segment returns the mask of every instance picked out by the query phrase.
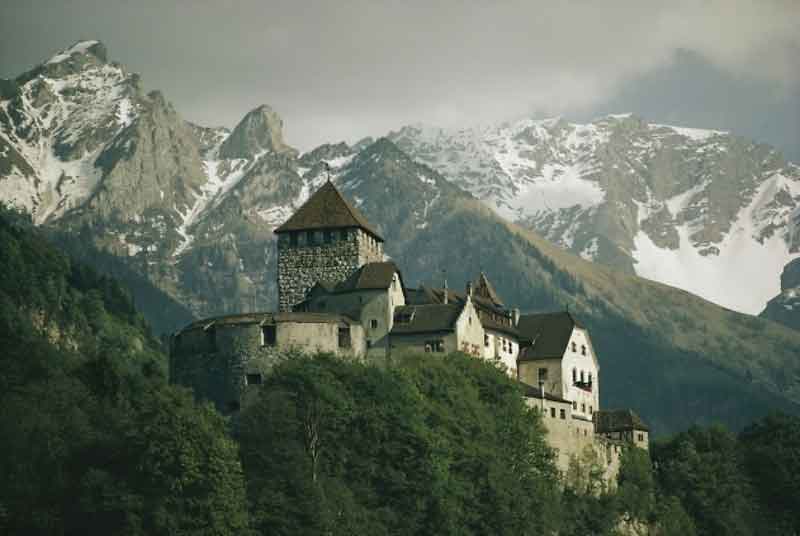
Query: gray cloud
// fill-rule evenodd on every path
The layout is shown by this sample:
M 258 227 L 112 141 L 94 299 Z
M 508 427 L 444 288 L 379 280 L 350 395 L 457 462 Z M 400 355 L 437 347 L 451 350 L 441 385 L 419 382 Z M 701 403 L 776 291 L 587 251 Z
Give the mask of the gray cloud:
M 186 118 L 205 124 L 234 124 L 249 108 L 268 102 L 285 118 L 288 142 L 305 149 L 321 142 L 377 135 L 412 121 L 451 125 L 492 121 L 528 114 L 581 115 L 613 105 L 646 114 L 664 112 L 658 101 L 650 105 L 636 90 L 664 73 L 678 73 L 683 50 L 709 69 L 693 69 L 698 78 L 683 81 L 691 86 L 713 79 L 717 85 L 705 98 L 727 91 L 723 84 L 733 84 L 747 107 L 762 107 L 781 121 L 795 116 L 800 82 L 800 3 L 795 1 L 611 2 L 363 2 L 171 1 L 10 0 L 0 6 L 0 76 L 14 76 L 79 38 L 99 38 L 107 44 L 111 57 L 141 73 L 146 87 L 162 89 Z M 662 98 L 679 108 L 685 85 L 667 84 L 673 90 Z M 800 145 L 800 139 L 785 140 L 785 133 L 773 141 L 789 148 Z M 631 107 L 618 100 L 621 95 L 630 95 Z M 750 119 L 732 122 L 748 130 Z

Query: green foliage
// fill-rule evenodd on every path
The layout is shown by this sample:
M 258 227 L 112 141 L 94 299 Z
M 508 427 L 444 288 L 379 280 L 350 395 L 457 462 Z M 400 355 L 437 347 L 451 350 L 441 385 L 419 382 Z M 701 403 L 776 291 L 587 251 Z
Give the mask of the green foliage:
M 716 425 L 706 428 L 694 427 L 664 443 L 656 443 L 653 450 L 653 457 L 658 469 L 657 477 L 663 493 L 677 497 L 694 521 L 699 535 L 714 535 L 719 534 L 744 535 L 753 533 L 754 505 L 754 494 L 749 480 L 743 469 L 739 450 L 735 436 L 722 427 Z
M 323 355 L 286 361 L 267 378 L 259 401 L 244 413 L 240 421 L 241 449 L 256 528 L 265 534 L 367 533 L 372 534 L 482 534 L 501 530 L 507 534 L 527 534 L 534 523 L 547 529 L 554 527 L 558 496 L 552 456 L 543 439 L 541 426 L 534 413 L 527 409 L 516 386 L 503 373 L 482 361 L 457 354 L 440 358 L 410 356 L 394 368 L 382 369 Z
M 777 414 L 769 416 L 745 429 L 739 436 L 743 452 L 745 466 L 760 499 L 762 522 L 760 533 L 783 534 L 800 534 L 800 511 L 797 507 L 800 503 L 800 417 Z
M 117 283 L 71 261 L 54 250 L 21 216 L 0 208 L 0 400 L 0 530 L 10 534 L 246 534 L 248 526 L 244 481 L 235 444 L 226 435 L 224 420 L 208 406 L 197 407 L 188 392 L 165 384 L 164 358 L 124 290 Z
M 618 478 L 617 500 L 625 507 L 625 513 L 628 518 L 641 521 L 648 521 L 655 507 L 655 485 L 650 458 L 646 450 L 631 446 L 624 448 L 620 463 Z

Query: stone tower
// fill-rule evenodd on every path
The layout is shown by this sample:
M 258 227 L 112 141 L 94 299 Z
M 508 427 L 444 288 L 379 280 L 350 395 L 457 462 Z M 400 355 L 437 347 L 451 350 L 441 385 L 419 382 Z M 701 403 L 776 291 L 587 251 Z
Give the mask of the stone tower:
M 306 298 L 307 291 L 318 282 L 335 284 L 345 280 L 365 263 L 383 261 L 383 240 L 358 210 L 345 200 L 329 180 L 318 190 L 282 225 L 274 231 L 278 236 L 278 293 L 279 311 L 291 311 L 292 307 Z

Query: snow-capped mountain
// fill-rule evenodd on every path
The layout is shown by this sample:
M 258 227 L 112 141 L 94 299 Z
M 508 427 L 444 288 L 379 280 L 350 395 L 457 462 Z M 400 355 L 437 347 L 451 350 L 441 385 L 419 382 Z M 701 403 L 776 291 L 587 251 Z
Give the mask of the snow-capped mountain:
M 386 251 L 403 267 L 405 284 L 441 284 L 444 270 L 452 287 L 461 287 L 481 270 L 487 272 L 509 304 L 530 312 L 568 307 L 590 327 L 599 353 L 614 357 L 605 364 L 610 381 L 608 405 L 645 407 L 645 417 L 665 430 L 683 427 L 698 418 L 745 420 L 769 407 L 800 402 L 800 375 L 797 362 L 800 334 L 772 322 L 726 311 L 695 296 L 575 258 L 535 234 L 513 227 L 475 198 L 479 196 L 504 216 L 544 230 L 551 239 L 594 260 L 618 265 L 632 272 L 640 233 L 667 254 L 686 240 L 692 256 L 721 257 L 740 226 L 764 241 L 794 247 L 793 226 L 786 223 L 795 209 L 797 170 L 771 150 L 722 134 L 653 126 L 635 118 L 611 117 L 583 127 L 556 120 L 453 133 L 407 128 L 387 139 L 323 145 L 301 156 L 284 142 L 281 118 L 266 105 L 250 111 L 233 130 L 186 123 L 159 92 L 143 92 L 138 76 L 109 61 L 100 42 L 80 42 L 13 80 L 0 80 L 0 200 L 24 207 L 68 250 L 80 252 L 84 260 L 115 277 L 126 278 L 139 303 L 152 301 L 144 286 L 153 286 L 197 317 L 274 308 L 276 263 L 273 231 L 327 179 L 360 209 L 386 239 Z M 183 321 L 165 310 L 149 317 L 162 332 Z M 686 407 L 684 416 L 664 415 L 663 408 Z M 754 286 L 777 276 L 779 270 L 752 280 Z M 750 215 L 751 227 L 743 225 L 742 211 Z M 752 295 L 749 288 L 734 295 Z
M 721 305 L 744 312 L 757 313 L 780 291 L 779 276 L 785 264 L 800 254 L 800 167 L 785 161 L 773 148 L 739 138 L 725 132 L 653 124 L 628 114 L 608 116 L 587 124 L 570 123 L 561 119 L 525 120 L 489 127 L 455 130 L 418 126 L 405 127 L 388 135 L 400 148 L 480 198 L 502 216 L 537 231 L 556 244 L 588 259 L 693 292 Z

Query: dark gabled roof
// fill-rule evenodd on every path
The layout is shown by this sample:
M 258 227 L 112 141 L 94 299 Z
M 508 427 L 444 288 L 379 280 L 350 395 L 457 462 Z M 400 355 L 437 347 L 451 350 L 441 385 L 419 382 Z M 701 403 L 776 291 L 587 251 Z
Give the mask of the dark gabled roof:
M 644 422 L 636 413 L 629 409 L 623 409 L 621 410 L 603 410 L 597 411 L 593 414 L 597 433 L 603 433 L 623 431 L 638 430 L 649 431 L 649 427 Z
M 395 318 L 402 316 L 410 319 L 406 322 L 395 322 L 390 334 L 407 334 L 452 331 L 458 318 L 463 310 L 463 304 L 429 304 L 427 305 L 408 305 L 396 307 L 394 312 Z
M 568 311 L 542 314 L 530 314 L 521 316 L 517 328 L 524 337 L 531 340 L 532 344 L 524 349 L 519 356 L 519 360 L 525 361 L 554 358 L 561 358 L 565 352 L 574 327 L 582 327 L 572 316 Z
M 445 289 L 425 286 L 421 285 L 419 289 L 409 289 L 409 297 L 416 304 L 435 304 L 444 303 Z M 496 306 L 491 300 L 473 293 L 472 299 L 473 303 L 478 309 L 482 309 L 499 314 L 505 314 L 508 312 L 501 307 Z M 451 289 L 447 289 L 448 303 L 464 302 L 467 299 L 465 293 L 458 292 Z
M 521 339 L 526 339 L 516 327 L 507 325 L 492 319 L 491 315 L 500 315 L 505 316 L 509 314 L 504 308 L 496 306 L 490 299 L 474 294 L 472 298 L 473 304 L 479 313 L 486 313 L 480 316 L 481 325 L 486 329 L 505 333 Z M 444 304 L 445 289 L 428 287 L 423 285 L 418 289 L 408 289 L 407 294 L 407 303 L 411 305 Z M 466 295 L 447 288 L 448 304 L 464 304 L 466 300 Z
M 524 397 L 529 398 L 541 399 L 542 397 L 540 389 L 532 386 L 524 382 L 519 381 L 519 384 L 522 388 Z M 545 396 L 543 397 L 547 400 L 571 405 L 570 401 L 549 393 L 545 391 Z
M 475 296 L 484 298 L 497 307 L 505 306 L 499 297 L 494 288 L 486 276 L 484 272 L 481 272 L 475 283 L 473 283 Z
M 345 292 L 357 290 L 368 290 L 373 289 L 384 290 L 390 287 L 395 273 L 400 274 L 400 271 L 393 262 L 374 262 L 363 265 L 346 280 L 336 286 L 333 292 Z M 399 276 L 402 283 L 402 275 Z
M 350 228 L 355 227 L 360 228 L 372 235 L 379 241 L 383 241 L 383 239 L 360 212 L 346 200 L 329 180 L 320 188 L 282 225 L 275 229 L 274 233 L 281 233 L 291 231 Z
M 526 339 L 516 327 L 499 322 L 495 320 L 488 313 L 483 315 L 479 315 L 481 324 L 485 330 L 489 330 L 507 334 L 521 340 Z M 477 307 L 478 311 L 482 308 Z

